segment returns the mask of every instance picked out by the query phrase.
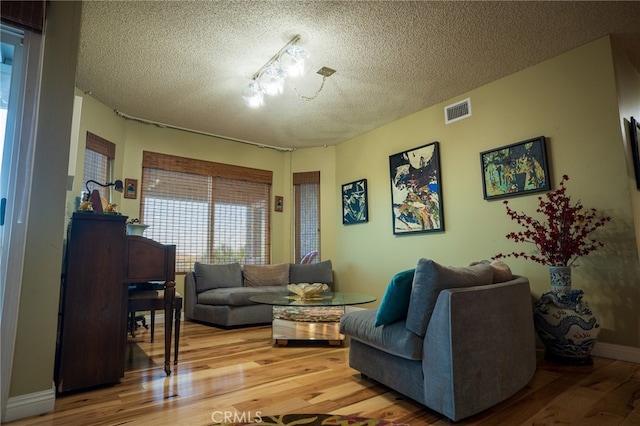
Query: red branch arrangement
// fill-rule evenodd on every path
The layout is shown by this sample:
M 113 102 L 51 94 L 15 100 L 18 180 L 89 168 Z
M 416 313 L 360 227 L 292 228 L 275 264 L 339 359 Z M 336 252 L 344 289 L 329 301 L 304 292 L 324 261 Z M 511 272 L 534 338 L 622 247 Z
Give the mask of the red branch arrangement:
M 576 259 L 592 252 L 605 245 L 589 237 L 591 233 L 612 219 L 608 217 L 598 217 L 595 209 L 585 209 L 579 200 L 575 205 L 570 205 L 571 198 L 566 193 L 565 182 L 569 180 L 568 175 L 563 175 L 559 188 L 546 194 L 546 200 L 538 196 L 539 203 L 536 212 L 541 213 L 546 217 L 546 222 L 541 222 L 523 213 L 517 213 L 508 206 L 508 201 L 504 201 L 508 216 L 526 230 L 507 234 L 506 238 L 519 242 L 532 243 L 537 247 L 539 254 L 527 254 L 523 252 L 501 253 L 492 258 L 497 259 L 511 257 L 521 257 L 547 266 L 572 266 Z

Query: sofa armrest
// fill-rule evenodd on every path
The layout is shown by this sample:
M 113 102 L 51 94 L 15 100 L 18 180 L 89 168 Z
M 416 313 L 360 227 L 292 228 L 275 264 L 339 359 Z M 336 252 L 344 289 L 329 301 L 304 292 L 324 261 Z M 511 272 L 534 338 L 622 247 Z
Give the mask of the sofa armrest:
M 197 295 L 195 277 L 195 273 L 192 271 L 185 273 L 185 278 L 184 289 L 185 293 L 184 296 L 184 314 L 186 319 L 194 319 L 194 308 L 197 302 Z
M 443 290 L 439 295 L 425 336 L 423 350 L 423 365 L 426 405 L 444 414 L 455 421 L 477 413 L 511 396 L 529 382 L 535 373 L 536 361 L 531 295 L 528 280 L 523 277 L 515 277 L 511 281 L 491 285 Z

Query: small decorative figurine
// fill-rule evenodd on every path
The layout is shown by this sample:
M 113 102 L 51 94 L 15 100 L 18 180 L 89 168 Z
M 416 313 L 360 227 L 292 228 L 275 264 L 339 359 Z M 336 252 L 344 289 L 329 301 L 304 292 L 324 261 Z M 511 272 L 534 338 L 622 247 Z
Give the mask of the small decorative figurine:
M 78 208 L 79 211 L 93 211 L 92 203 L 89 201 L 82 201 L 79 207 Z

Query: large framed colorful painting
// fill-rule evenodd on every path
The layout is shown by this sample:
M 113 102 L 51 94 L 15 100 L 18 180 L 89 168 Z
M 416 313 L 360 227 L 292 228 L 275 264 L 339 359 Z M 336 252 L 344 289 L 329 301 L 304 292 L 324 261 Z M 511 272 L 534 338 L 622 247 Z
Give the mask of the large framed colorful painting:
M 546 141 L 544 136 L 535 138 L 480 153 L 482 172 L 484 199 L 487 200 L 546 191 L 550 189 L 550 183 L 546 151 Z
M 343 224 L 350 224 L 368 222 L 367 182 L 366 178 L 342 185 Z
M 441 173 L 439 155 L 439 143 L 435 142 L 410 150 L 389 156 L 392 209 L 393 233 L 397 235 L 416 233 L 444 231 L 444 219 L 442 199 Z

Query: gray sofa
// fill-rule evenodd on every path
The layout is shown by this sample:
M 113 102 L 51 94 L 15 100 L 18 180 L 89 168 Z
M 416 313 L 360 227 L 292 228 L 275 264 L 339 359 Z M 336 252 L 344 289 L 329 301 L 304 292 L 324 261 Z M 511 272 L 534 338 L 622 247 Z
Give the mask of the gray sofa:
M 241 265 L 237 263 L 222 265 L 205 264 L 196 262 L 194 269 L 186 274 L 184 299 L 186 319 L 224 327 L 271 323 L 272 319 L 272 306 L 255 303 L 249 300 L 251 296 L 264 293 L 288 293 L 287 284 L 294 283 L 324 283 L 333 286 L 333 274 L 331 260 L 310 264 L 293 264 L 285 263 L 270 265 Z
M 398 274 L 391 282 L 378 308 L 349 312 L 341 317 L 340 332 L 350 337 L 349 365 L 363 374 L 456 421 L 480 412 L 511 396 L 526 385 L 534 375 L 536 367 L 535 343 L 529 282 L 525 277 L 513 276 L 504 263 L 483 263 L 468 267 L 446 267 L 427 259 L 420 259 L 415 269 Z

